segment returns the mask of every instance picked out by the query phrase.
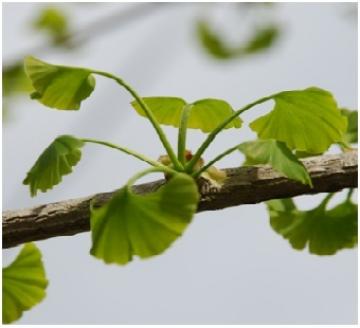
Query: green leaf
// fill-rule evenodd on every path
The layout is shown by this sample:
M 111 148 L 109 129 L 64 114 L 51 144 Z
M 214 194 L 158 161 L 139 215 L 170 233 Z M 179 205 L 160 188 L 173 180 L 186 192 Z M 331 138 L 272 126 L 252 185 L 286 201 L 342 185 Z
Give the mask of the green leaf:
M 305 167 L 287 147 L 284 143 L 273 139 L 267 140 L 257 140 L 243 143 L 239 146 L 239 150 L 245 154 L 247 159 L 247 163 L 252 163 L 249 165 L 264 164 L 269 164 L 280 173 L 289 178 L 300 182 L 304 184 L 312 185 L 311 179 Z
M 279 34 L 280 31 L 279 31 L 278 27 L 274 26 L 275 25 L 270 25 L 256 30 L 252 37 L 250 38 L 244 48 L 244 53 L 247 54 L 251 54 L 266 50 L 266 49 L 270 48 L 273 44 L 278 38 Z
M 69 67 L 49 64 L 30 56 L 25 58 L 25 69 L 26 73 L 30 79 L 35 90 L 37 90 L 30 96 L 34 99 L 38 99 L 43 104 L 49 107 L 64 110 L 76 110 L 80 108 L 81 101 L 89 97 L 95 87 L 95 79 L 91 74 L 90 70 L 82 68 Z
M 341 112 L 342 114 L 347 117 L 348 123 L 347 130 L 344 137 L 345 141 L 346 142 L 350 144 L 353 143 L 357 143 L 358 141 L 358 111 L 354 111 L 343 108 L 342 107 Z
M 197 33 L 199 40 L 206 52 L 215 58 L 222 60 L 238 58 L 266 50 L 272 46 L 279 35 L 279 28 L 273 25 L 265 26 L 259 29 L 256 29 L 249 39 L 243 43 L 236 45 L 227 43 L 224 37 L 214 31 L 206 21 L 202 20 L 197 23 Z
M 270 224 L 274 230 L 288 240 L 294 249 L 301 250 L 308 245 L 310 253 L 320 255 L 331 255 L 342 249 L 355 247 L 357 243 L 357 206 L 348 200 L 327 211 L 323 203 L 314 209 L 307 211 L 299 211 L 291 199 L 282 199 L 280 200 L 272 200 L 267 203 L 268 210 L 270 215 Z
M 43 9 L 33 24 L 36 29 L 46 31 L 52 39 L 54 44 L 63 44 L 69 35 L 69 27 L 68 20 L 66 16 L 63 11 L 58 8 L 54 7 L 49 7 Z
M 249 126 L 257 133 L 259 138 L 264 139 L 275 139 L 279 141 L 285 142 L 290 149 L 316 154 L 322 153 L 328 149 L 331 144 L 343 141 L 343 136 L 347 127 L 347 119 L 341 113 L 332 95 L 327 91 L 313 87 L 304 90 L 296 91 L 287 91 L 279 93 L 273 96 L 275 103 L 274 109 L 269 113 L 253 121 Z
M 122 187 L 108 203 L 101 207 L 91 209 L 91 221 L 92 243 L 91 254 L 107 263 L 127 264 L 136 255 L 142 258 L 147 258 L 164 252 L 183 232 L 190 222 L 196 210 L 199 197 L 196 184 L 192 178 L 182 173 L 177 173 L 167 183 L 156 191 L 146 195 L 138 195 L 131 191 L 129 187 Z
M 28 92 L 32 90 L 32 87 L 30 81 L 24 72 L 24 68 L 21 62 L 15 64 L 12 66 L 5 68 L 2 72 L 3 84 L 2 86 L 3 96 L 10 96 L 14 94 Z
M 79 161 L 81 157 L 81 153 L 80 148 L 84 145 L 83 141 L 69 135 L 63 135 L 56 138 L 45 150 L 40 156 L 34 165 L 27 174 L 26 178 L 24 179 L 23 183 L 30 186 L 30 191 L 32 196 L 36 195 L 38 190 L 44 192 L 61 182 L 63 176 L 72 172 L 72 166 L 75 166 Z
M 202 99 L 189 104 L 192 105 L 188 121 L 188 128 L 199 129 L 206 133 L 210 132 L 214 129 L 227 118 L 235 112 L 228 103 L 222 100 L 216 99 Z M 145 97 L 143 99 L 147 106 L 149 107 L 160 124 L 168 125 L 176 127 L 180 127 L 180 120 L 182 111 L 187 102 L 181 98 L 169 97 Z M 242 122 L 240 118 L 236 118 L 225 127 L 228 128 L 240 128 Z M 135 100 L 131 104 L 138 113 L 142 116 L 146 116 L 139 104 Z
M 2 270 L 2 302 L 2 317 L 3 323 L 8 324 L 20 318 L 23 312 L 30 309 L 34 306 L 42 301 L 46 295 L 45 291 L 48 284 L 45 274 L 44 267 L 41 258 L 41 254 L 38 248 L 32 242 L 24 245 L 17 257 L 11 264 Z

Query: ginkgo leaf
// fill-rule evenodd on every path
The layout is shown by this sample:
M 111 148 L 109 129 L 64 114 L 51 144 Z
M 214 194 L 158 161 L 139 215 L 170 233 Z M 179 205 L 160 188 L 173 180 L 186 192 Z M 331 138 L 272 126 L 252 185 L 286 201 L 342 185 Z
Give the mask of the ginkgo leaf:
M 340 204 L 329 210 L 326 209 L 323 203 L 314 209 L 307 211 L 299 211 L 296 207 L 292 199 L 283 199 L 279 200 L 270 200 L 267 204 L 270 216 L 270 224 L 274 230 L 288 240 L 294 249 L 301 250 L 308 246 L 310 253 L 320 255 L 331 255 L 342 249 L 349 248 L 353 248 L 357 243 L 357 206 L 348 200 Z
M 54 44 L 63 44 L 69 35 L 69 25 L 68 20 L 64 12 L 58 8 L 54 7 L 47 7 L 42 10 L 37 18 L 33 24 L 36 29 L 42 30 L 47 32 L 52 39 Z
M 43 300 L 46 295 L 46 289 L 48 282 L 45 275 L 45 270 L 41 258 L 41 254 L 38 248 L 32 242 L 24 245 L 21 251 L 13 262 L 2 270 L 2 319 L 5 324 L 10 323 L 20 318 L 23 312 L 30 309 Z
M 143 99 L 147 106 L 149 107 L 160 124 L 169 125 L 176 127 L 180 127 L 180 121 L 183 108 L 187 105 L 191 106 L 188 122 L 188 128 L 199 129 L 206 133 L 210 132 L 226 119 L 234 113 L 233 109 L 226 101 L 218 99 L 202 99 L 189 104 L 184 100 L 180 98 L 170 97 L 145 97 Z M 225 127 L 228 128 L 240 128 L 242 122 L 240 118 L 236 118 Z M 130 103 L 141 116 L 146 116 L 144 112 L 136 100 Z
M 37 160 L 33 167 L 31 168 L 23 182 L 26 185 L 30 185 L 30 191 L 32 196 L 36 195 L 38 190 L 44 192 L 61 182 L 63 176 L 72 172 L 72 166 L 75 166 L 81 158 L 81 153 L 80 148 L 84 145 L 83 141 L 69 135 L 64 135 L 56 138 L 44 151 Z
M 315 154 L 322 153 L 328 149 L 331 144 L 343 141 L 343 136 L 347 127 L 347 121 L 346 117 L 342 115 L 332 95 L 327 91 L 313 87 L 304 90 L 296 91 L 287 91 L 279 93 L 273 96 L 275 103 L 274 109 L 269 113 L 253 121 L 249 126 L 257 133 L 259 138 L 264 139 L 274 139 L 284 142 L 291 149 L 302 151 Z
M 263 51 L 269 48 L 273 45 L 279 34 L 279 28 L 273 25 L 265 26 L 259 29 L 255 29 L 252 35 L 244 42 L 237 44 L 230 44 L 226 42 L 226 38 L 214 31 L 206 21 L 200 20 L 197 24 L 197 33 L 200 41 L 207 53 L 218 59 L 224 60 L 243 57 L 247 55 Z
M 31 97 L 38 100 L 43 104 L 49 107 L 65 110 L 76 110 L 80 108 L 80 105 L 83 100 L 90 96 L 95 87 L 95 78 L 91 75 L 91 71 L 83 68 L 69 67 L 49 64 L 33 57 L 29 56 L 24 59 L 26 73 L 30 79 L 35 90 Z
M 146 195 L 137 195 L 127 187 L 121 188 L 108 203 L 99 208 L 92 208 L 90 218 L 92 238 L 91 254 L 107 263 L 125 264 L 132 260 L 134 255 L 145 258 L 162 253 L 181 235 L 190 222 L 196 210 L 199 197 L 195 181 L 188 175 L 177 173 L 168 182 L 156 191 Z
M 312 185 L 310 177 L 305 167 L 287 147 L 285 143 L 272 139 L 267 140 L 258 140 L 242 143 L 238 149 L 246 155 L 248 165 L 269 164 L 280 173 L 289 178 L 305 184 Z
M 341 111 L 342 114 L 347 117 L 348 121 L 347 131 L 346 131 L 344 139 L 346 140 L 344 141 L 350 144 L 359 142 L 358 141 L 358 111 L 353 111 L 348 109 L 342 108 Z

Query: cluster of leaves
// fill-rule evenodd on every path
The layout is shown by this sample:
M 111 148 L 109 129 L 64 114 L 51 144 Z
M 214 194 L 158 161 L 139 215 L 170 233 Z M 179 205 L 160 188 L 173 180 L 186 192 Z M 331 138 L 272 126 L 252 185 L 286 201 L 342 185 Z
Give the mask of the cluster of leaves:
M 46 106 L 63 110 L 76 110 L 80 108 L 81 102 L 91 94 L 95 87 L 95 75 L 101 75 L 113 79 L 130 92 L 135 99 L 131 104 L 137 112 L 150 120 L 166 150 L 169 162 L 156 161 L 121 146 L 114 147 L 151 164 L 152 168 L 136 175 L 109 202 L 99 209 L 91 209 L 91 226 L 93 245 L 91 253 L 107 262 L 125 264 L 135 255 L 146 257 L 163 252 L 184 230 L 195 213 L 199 196 L 196 187 L 196 179 L 209 171 L 214 163 L 229 153 L 238 149 L 246 153 L 248 161 L 272 165 L 274 169 L 289 178 L 311 186 L 311 179 L 302 162 L 295 156 L 294 151 L 299 151 L 315 154 L 323 153 L 334 143 L 345 143 L 344 136 L 347 130 L 347 117 L 343 116 L 331 94 L 327 91 L 315 87 L 297 91 L 285 91 L 261 99 L 236 111 L 226 101 L 217 99 L 203 99 L 190 103 L 178 97 L 139 97 L 136 92 L 121 79 L 108 73 L 90 69 L 53 65 L 28 56 L 25 62 L 25 68 L 35 90 L 31 96 Z M 78 138 L 73 136 L 60 136 L 46 149 L 26 176 L 24 183 L 28 185 L 33 196 L 39 191 L 46 191 L 60 182 L 63 176 L 70 173 L 81 157 L 81 150 L 87 142 L 110 145 L 102 141 Z M 244 111 L 268 100 L 273 100 L 276 104 L 271 112 L 253 121 L 250 126 L 258 135 L 260 140 L 239 144 L 227 150 L 205 165 L 198 165 L 202 155 L 218 133 L 227 128 L 241 128 L 242 122 L 238 116 Z M 154 193 L 144 196 L 134 194 L 131 190 L 131 185 L 141 176 L 155 171 L 164 172 L 171 177 L 169 182 Z M 198 129 L 209 134 L 202 146 L 191 157 L 186 157 L 186 128 Z M 179 128 L 178 151 L 177 157 L 159 124 L 171 125 Z
M 307 211 L 302 211 L 298 210 L 292 199 L 282 199 L 268 201 L 267 205 L 270 216 L 270 222 L 272 229 L 289 241 L 291 245 L 294 249 L 301 250 L 308 246 L 310 253 L 318 255 L 331 255 L 342 249 L 349 248 L 353 248 L 357 243 L 358 236 L 357 235 L 358 228 L 357 219 L 357 205 L 352 202 L 349 197 L 343 202 L 329 210 L 327 208 L 327 204 L 334 194 L 329 194 L 318 206 L 311 210 Z
M 24 180 L 24 184 L 29 185 L 31 195 L 35 196 L 39 190 L 44 192 L 59 184 L 64 176 L 72 172 L 72 168 L 80 161 L 83 147 L 90 143 L 107 146 L 132 156 L 149 164 L 150 168 L 136 174 L 102 207 L 91 207 L 90 221 L 92 242 L 91 254 L 107 263 L 127 264 L 135 256 L 146 258 L 163 253 L 183 233 L 190 223 L 196 211 L 200 195 L 198 191 L 197 181 L 200 176 L 219 188 L 226 178 L 225 173 L 212 165 L 232 152 L 239 150 L 246 154 L 248 164 L 269 164 L 281 174 L 300 183 L 312 186 L 311 178 L 296 153 L 318 154 L 324 152 L 333 144 L 340 143 L 345 146 L 349 125 L 347 112 L 343 115 L 331 94 L 327 91 L 314 87 L 302 90 L 280 92 L 260 99 L 237 110 L 223 100 L 210 98 L 189 102 L 177 97 L 140 97 L 133 88 L 120 78 L 108 73 L 92 69 L 72 67 L 49 64 L 33 57 L 26 57 L 25 62 L 25 69 L 34 89 L 30 97 L 49 107 L 62 110 L 78 110 L 83 102 L 95 90 L 95 75 L 112 79 L 129 92 L 135 100 L 130 104 L 138 114 L 150 120 L 167 154 L 155 160 L 122 146 L 103 141 L 66 135 L 57 137 L 40 156 Z M 251 142 L 240 143 L 226 150 L 207 163 L 201 157 L 218 134 L 225 129 L 240 128 L 243 123 L 239 115 L 257 105 L 272 100 L 275 104 L 271 112 L 258 118 L 250 124 L 251 129 L 257 133 L 259 139 Z M 163 172 L 168 181 L 154 192 L 146 195 L 138 195 L 132 189 L 133 184 L 142 176 L 156 172 Z M 200 130 L 209 135 L 194 154 L 186 150 L 187 128 Z M 160 125 L 170 125 L 178 128 L 178 150 L 176 155 Z M 286 230 L 284 222 L 275 224 L 284 236 L 293 236 L 287 231 L 295 229 L 297 220 L 308 221 L 294 209 L 288 212 L 297 216 Z M 348 247 L 351 243 L 347 240 L 342 243 L 342 247 Z M 339 210 L 329 216 L 335 221 Z

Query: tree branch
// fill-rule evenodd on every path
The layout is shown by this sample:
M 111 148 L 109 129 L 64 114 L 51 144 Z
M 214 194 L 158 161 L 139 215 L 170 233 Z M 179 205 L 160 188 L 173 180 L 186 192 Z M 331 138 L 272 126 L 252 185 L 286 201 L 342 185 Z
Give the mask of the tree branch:
M 283 177 L 267 165 L 226 169 L 228 180 L 220 190 L 207 190 L 206 185 L 202 184 L 201 191 L 202 197 L 197 211 L 215 210 L 237 205 L 257 203 L 271 199 L 291 197 L 306 194 L 312 194 L 324 192 L 332 192 L 347 188 L 357 187 L 357 151 L 351 151 L 337 155 L 329 155 L 308 158 L 303 160 L 313 180 L 314 188 L 296 182 Z M 113 192 L 108 192 L 94 195 L 89 197 L 58 202 L 21 210 L 3 212 L 3 248 L 9 248 L 25 242 L 46 239 L 51 237 L 72 235 L 89 230 L 89 204 L 92 200 L 97 207 L 103 204 L 112 196 Z M 165 180 L 134 186 L 135 193 L 144 194 L 156 190 Z

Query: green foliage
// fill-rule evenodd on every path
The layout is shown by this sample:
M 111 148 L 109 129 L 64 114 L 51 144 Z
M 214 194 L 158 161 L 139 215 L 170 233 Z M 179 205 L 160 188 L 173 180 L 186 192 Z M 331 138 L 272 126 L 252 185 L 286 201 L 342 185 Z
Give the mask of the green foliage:
M 310 253 L 318 255 L 330 255 L 334 254 L 338 251 L 347 248 L 353 248 L 357 243 L 357 205 L 353 204 L 349 199 L 329 210 L 325 209 L 331 194 L 317 207 L 309 211 L 301 211 L 297 209 L 294 203 L 291 199 L 274 200 L 267 202 L 270 218 L 271 227 L 278 233 L 288 240 L 293 248 L 298 250 L 302 250 L 308 245 Z
M 51 37 L 52 41 L 55 45 L 59 45 L 65 42 L 69 35 L 69 25 L 68 20 L 66 16 L 63 11 L 58 8 L 54 7 L 49 7 L 43 9 L 33 24 L 36 29 L 47 32 L 50 37 Z
M 40 156 L 34 165 L 27 174 L 26 178 L 24 179 L 23 183 L 30 186 L 30 191 L 32 196 L 36 195 L 38 190 L 45 192 L 61 182 L 63 176 L 72 172 L 72 166 L 75 166 L 79 161 L 81 157 L 81 153 L 80 148 L 85 144 L 81 140 L 69 135 L 64 135 L 56 138 Z
M 81 103 L 94 89 L 93 73 L 111 79 L 127 90 L 134 99 L 132 105 L 139 114 L 149 119 L 167 153 L 156 161 L 127 148 L 107 142 L 91 139 L 78 139 L 71 136 L 60 136 L 43 152 L 23 182 L 30 185 L 31 194 L 50 189 L 61 181 L 63 175 L 70 173 L 81 157 L 80 148 L 87 142 L 108 146 L 144 161 L 154 167 L 137 175 L 107 203 L 99 208 L 91 208 L 92 255 L 109 263 L 127 264 L 135 256 L 146 258 L 162 253 L 183 233 L 195 212 L 199 198 L 196 179 L 206 179 L 211 187 L 220 188 L 227 174 L 213 166 L 217 161 L 238 149 L 245 153 L 248 163 L 266 163 L 287 177 L 311 186 L 311 180 L 305 168 L 294 154 L 321 154 L 332 144 L 343 142 L 347 126 L 347 117 L 342 115 L 330 93 L 324 90 L 313 88 L 297 91 L 287 91 L 261 98 L 235 111 L 227 102 L 217 99 L 204 99 L 189 103 L 178 97 L 153 97 L 141 98 L 132 87 L 120 78 L 107 72 L 48 64 L 29 56 L 25 61 L 26 70 L 36 90 L 34 97 L 47 106 L 62 109 L 78 109 Z M 304 230 L 315 229 L 320 241 L 316 243 L 313 235 L 309 232 L 306 237 L 310 244 L 310 251 L 317 253 L 333 253 L 338 249 L 352 245 L 347 237 L 348 228 L 343 228 L 344 233 L 335 236 L 334 231 L 340 228 L 339 212 L 351 208 L 348 204 L 329 210 L 301 212 L 293 208 L 286 212 L 280 210 L 276 212 L 279 201 L 270 203 L 273 226 L 298 247 L 303 246 L 298 240 L 297 226 Z M 240 128 L 242 122 L 238 115 L 272 98 L 275 102 L 273 111 L 251 123 L 251 128 L 258 133 L 260 140 L 244 143 L 226 150 L 205 164 L 201 156 L 220 132 L 227 128 Z M 130 187 L 137 178 L 155 170 L 164 172 L 167 182 L 159 189 L 147 195 L 136 195 Z M 186 149 L 186 136 L 187 128 L 199 129 L 209 134 L 194 155 Z M 177 156 L 168 141 L 160 124 L 179 127 Z M 289 213 L 293 216 L 290 223 L 282 230 L 284 219 Z M 324 226 L 330 237 L 329 245 L 321 231 Z M 257 42 L 253 42 L 250 49 L 257 49 Z M 338 236 L 342 241 L 334 242 Z M 353 219 L 353 212 L 347 216 Z M 309 218 L 317 218 L 311 223 Z
M 44 267 L 41 258 L 41 254 L 38 248 L 32 242 L 24 245 L 17 257 L 11 264 L 2 270 L 2 317 L 3 323 L 8 324 L 20 318 L 23 312 L 30 309 L 43 300 L 46 295 L 45 291 L 48 284 L 45 274 Z
M 95 80 L 89 69 L 62 66 L 49 64 L 30 56 L 25 58 L 25 70 L 32 83 L 33 86 L 36 91 L 32 93 L 31 97 L 38 100 L 43 104 L 49 107 L 64 110 L 76 110 L 80 108 L 80 103 L 85 99 L 90 96 L 95 87 Z
M 357 143 L 358 141 L 358 111 L 352 111 L 348 109 L 342 107 L 341 111 L 342 115 L 346 116 L 348 121 L 347 131 L 346 132 L 344 138 L 346 143 L 352 144 L 353 143 Z
M 274 109 L 268 114 L 257 119 L 249 125 L 258 135 L 262 139 L 274 139 L 284 142 L 291 149 L 302 151 L 315 154 L 323 153 L 334 143 L 343 141 L 343 136 L 347 127 L 347 119 L 341 113 L 332 95 L 327 91 L 314 87 L 303 90 L 297 91 L 287 91 L 279 93 L 273 96 L 275 103 Z
M 287 147 L 285 143 L 272 139 L 267 140 L 257 140 L 243 143 L 239 146 L 239 150 L 245 154 L 246 158 L 245 165 L 269 164 L 280 173 L 289 178 L 300 182 L 306 184 L 312 185 L 311 179 L 305 167 Z
M 236 46 L 227 44 L 223 37 L 214 31 L 212 29 L 210 25 L 206 21 L 202 20 L 197 23 L 197 31 L 198 37 L 204 49 L 213 57 L 221 60 L 239 58 L 252 54 L 260 52 L 270 48 L 278 38 L 279 34 L 279 29 L 273 25 L 268 26 L 255 30 L 253 34 L 244 44 L 236 45 Z
M 188 120 L 187 127 L 193 129 L 199 129 L 206 133 L 210 132 L 216 128 L 217 126 L 234 113 L 233 109 L 226 101 L 217 99 L 202 99 L 189 104 L 184 99 L 173 97 L 144 97 L 143 100 L 149 107 L 160 124 L 169 125 L 176 127 L 180 127 L 180 120 L 183 109 L 187 105 L 191 106 L 190 113 Z M 240 118 L 236 118 L 224 128 L 240 128 L 242 122 Z M 137 101 L 133 101 L 131 104 L 137 112 L 142 116 L 146 116 L 144 112 Z
M 192 217 L 196 210 L 199 197 L 196 184 L 192 178 L 182 173 L 177 173 L 163 186 L 153 193 L 143 196 L 135 194 L 128 186 L 122 187 L 108 203 L 97 209 L 92 208 L 91 213 L 92 248 L 90 253 L 98 258 L 102 259 L 107 263 L 125 264 L 132 260 L 133 255 L 137 255 L 141 258 L 147 258 L 164 252 L 183 232 L 190 222 Z

